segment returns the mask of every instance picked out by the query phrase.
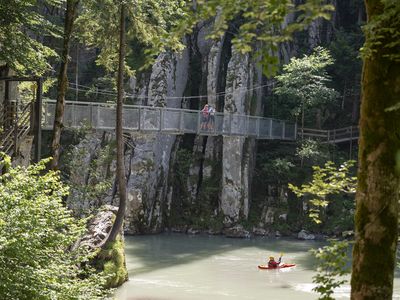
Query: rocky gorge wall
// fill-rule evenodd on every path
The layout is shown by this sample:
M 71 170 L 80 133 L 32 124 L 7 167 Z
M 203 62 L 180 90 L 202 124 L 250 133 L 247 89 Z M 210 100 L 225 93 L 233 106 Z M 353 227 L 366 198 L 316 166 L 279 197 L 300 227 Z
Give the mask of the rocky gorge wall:
M 259 210 L 253 231 L 259 234 L 268 234 L 272 225 L 277 222 L 286 222 L 287 211 L 276 208 L 276 202 L 286 204 L 288 196 L 284 187 L 269 185 L 265 187 L 265 198 L 255 206 L 252 201 L 255 193 L 252 189 L 258 142 L 254 138 L 186 135 L 182 136 L 144 133 L 133 133 L 126 137 L 125 157 L 128 199 L 125 227 L 126 234 L 156 233 L 168 229 L 176 231 L 189 231 L 205 230 L 211 233 L 223 232 L 247 222 L 252 209 Z M 262 115 L 268 102 L 269 82 L 263 75 L 255 57 L 239 54 L 231 44 L 232 33 L 227 33 L 219 40 L 214 41 L 206 39 L 210 24 L 200 24 L 186 40 L 187 48 L 182 54 L 165 53 L 160 55 L 149 73 L 130 80 L 130 87 L 135 94 L 143 98 L 143 104 L 154 106 L 181 107 L 200 110 L 207 102 L 221 112 L 242 114 Z M 88 134 L 76 148 L 85 151 L 79 171 L 72 171 L 72 178 L 78 186 L 80 182 L 90 183 L 94 173 L 98 174 L 97 182 L 106 181 L 110 184 L 95 196 L 83 197 L 82 193 L 72 192 L 69 201 L 70 205 L 81 211 L 102 204 L 118 204 L 114 174 L 116 161 L 112 158 L 113 148 L 109 148 L 110 157 L 96 166 L 97 172 L 90 171 L 92 162 L 112 141 L 114 137 L 107 133 Z M 310 48 L 330 38 L 339 11 L 330 22 L 315 21 L 309 28 L 304 37 Z M 280 46 L 279 56 L 282 62 L 286 62 L 297 53 L 299 40 Z

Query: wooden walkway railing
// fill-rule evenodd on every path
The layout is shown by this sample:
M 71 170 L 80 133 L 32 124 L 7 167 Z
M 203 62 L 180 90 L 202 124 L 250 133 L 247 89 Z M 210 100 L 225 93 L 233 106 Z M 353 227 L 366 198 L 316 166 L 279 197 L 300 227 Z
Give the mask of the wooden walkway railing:
M 299 128 L 297 134 L 299 138 L 308 138 L 321 140 L 322 142 L 329 143 L 338 143 L 356 140 L 359 138 L 359 130 L 358 126 L 350 126 L 344 128 L 329 130 L 324 130 L 305 128 L 303 129 Z

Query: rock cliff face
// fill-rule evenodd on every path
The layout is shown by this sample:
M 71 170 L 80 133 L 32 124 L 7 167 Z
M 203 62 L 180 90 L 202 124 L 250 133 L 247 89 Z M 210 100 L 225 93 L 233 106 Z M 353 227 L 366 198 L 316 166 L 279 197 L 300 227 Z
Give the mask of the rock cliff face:
M 220 233 L 223 228 L 234 228 L 247 219 L 252 208 L 252 196 L 251 187 L 257 147 L 257 142 L 254 138 L 186 135 L 180 136 L 157 134 L 135 133 L 127 137 L 126 157 L 128 200 L 125 228 L 127 234 L 153 233 L 162 231 L 167 227 L 180 231 L 185 231 L 190 228 L 210 229 Z M 232 46 L 230 32 L 217 41 L 206 40 L 209 24 L 199 24 L 193 34 L 187 38 L 187 49 L 180 55 L 165 53 L 159 56 L 149 75 L 130 79 L 131 86 L 146 105 L 201 109 L 205 103 L 211 104 L 221 113 L 262 115 L 264 109 L 262 100 L 267 95 L 268 87 L 264 87 L 269 82 L 263 76 L 255 58 L 250 55 L 241 55 Z M 325 22 L 317 21 L 310 26 L 305 38 L 311 49 L 322 41 L 328 40 L 332 34 L 332 26 Z M 282 61 L 288 61 L 291 56 L 295 55 L 299 44 L 295 39 L 293 43 L 282 45 L 279 52 Z M 270 207 L 262 207 L 260 226 L 265 228 L 274 222 L 275 210 Z M 115 184 L 105 195 L 102 202 L 117 204 Z M 92 137 L 92 149 L 104 147 L 104 143 L 97 137 Z M 112 181 L 115 162 L 111 160 L 106 168 Z M 233 120 L 233 128 L 240 128 L 239 121 Z M 286 219 L 286 213 L 280 211 L 281 219 Z M 84 178 L 92 176 L 85 173 Z M 89 164 L 90 156 L 85 161 Z M 332 23 L 336 22 L 335 14 Z

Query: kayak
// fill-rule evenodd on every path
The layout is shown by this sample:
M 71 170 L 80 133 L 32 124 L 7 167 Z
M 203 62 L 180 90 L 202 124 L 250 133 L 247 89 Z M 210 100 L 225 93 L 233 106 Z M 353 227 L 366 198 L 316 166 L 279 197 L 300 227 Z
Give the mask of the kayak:
M 258 268 L 261 269 L 279 269 L 293 267 L 297 265 L 295 264 L 283 264 L 275 268 L 268 267 L 268 265 L 258 265 Z

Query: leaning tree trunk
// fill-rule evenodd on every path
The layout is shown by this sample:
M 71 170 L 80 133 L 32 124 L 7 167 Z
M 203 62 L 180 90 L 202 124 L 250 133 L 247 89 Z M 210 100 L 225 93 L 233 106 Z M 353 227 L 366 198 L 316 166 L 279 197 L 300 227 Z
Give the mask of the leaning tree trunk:
M 400 101 L 400 62 L 391 60 L 387 55 L 391 48 L 384 47 L 394 40 L 392 36 L 388 35 L 382 39 L 380 44 L 374 46 L 374 52 L 364 60 L 362 83 L 362 97 L 361 108 L 358 183 L 356 197 L 356 213 L 355 217 L 356 239 L 353 251 L 353 259 L 351 285 L 351 299 L 392 299 L 394 273 L 398 232 L 398 210 L 400 175 L 396 171 L 396 154 L 400 149 L 400 110 L 394 111 L 384 111 Z M 382 0 L 365 0 L 368 17 L 368 22 L 375 22 L 378 18 L 388 14 Z M 384 27 L 391 27 L 396 26 L 396 32 L 400 32 L 399 22 L 388 20 Z M 367 43 L 371 37 L 376 38 L 376 31 L 366 34 Z
M 60 71 L 58 77 L 57 98 L 55 116 L 53 128 L 52 147 L 52 159 L 50 167 L 53 169 L 57 169 L 60 155 L 60 140 L 63 123 L 65 100 L 65 96 L 67 88 L 68 83 L 67 74 L 69 55 L 70 41 L 72 33 L 77 7 L 79 3 L 79 0 L 67 0 L 66 10 L 65 15 L 64 30 L 63 47 L 61 58 L 61 62 Z
M 115 221 L 105 243 L 105 246 L 110 243 L 114 242 L 122 227 L 124 219 L 126 206 L 126 184 L 124 160 L 124 146 L 122 126 L 122 122 L 123 114 L 122 116 L 124 89 L 123 91 L 124 71 L 125 49 L 125 5 L 123 1 L 121 1 L 120 14 L 120 30 L 119 53 L 119 62 L 117 84 L 117 97 L 116 120 L 116 129 L 117 151 L 117 166 L 116 173 L 118 185 L 119 207 Z

